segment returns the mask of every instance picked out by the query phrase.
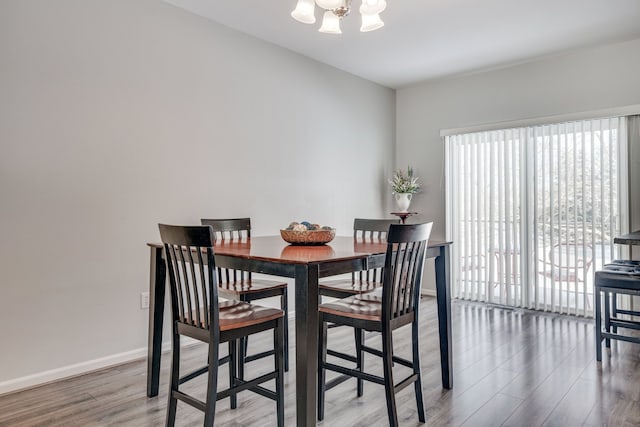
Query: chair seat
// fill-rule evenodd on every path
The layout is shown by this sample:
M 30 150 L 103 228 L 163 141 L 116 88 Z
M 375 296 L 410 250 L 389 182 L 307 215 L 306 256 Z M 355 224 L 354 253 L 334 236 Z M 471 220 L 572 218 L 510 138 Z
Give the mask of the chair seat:
M 626 290 L 629 293 L 640 291 L 640 267 L 632 264 L 625 265 L 623 264 L 606 264 L 601 271 L 596 271 L 595 276 L 595 284 L 596 288 L 612 288 L 619 289 L 620 293 L 625 293 Z
M 245 279 L 236 281 L 222 282 L 218 285 L 221 291 L 239 295 L 255 293 L 273 289 L 283 289 L 288 285 L 284 282 L 282 282 L 267 280 L 256 279 L 250 278 L 252 279 Z
M 271 308 L 253 304 L 246 303 L 234 300 L 228 300 L 219 303 L 219 311 L 220 331 L 225 331 L 255 325 L 270 321 L 284 316 L 284 311 L 275 308 Z
M 372 321 L 381 321 L 382 296 L 377 292 L 374 293 L 367 293 L 353 296 L 322 304 L 319 307 L 319 311 L 322 312 L 339 316 Z
M 336 292 L 340 292 L 351 295 L 357 295 L 374 291 L 382 286 L 382 282 L 372 282 L 361 280 L 352 281 L 351 279 L 346 279 L 342 280 L 324 281 L 318 284 L 321 293 L 324 290 Z

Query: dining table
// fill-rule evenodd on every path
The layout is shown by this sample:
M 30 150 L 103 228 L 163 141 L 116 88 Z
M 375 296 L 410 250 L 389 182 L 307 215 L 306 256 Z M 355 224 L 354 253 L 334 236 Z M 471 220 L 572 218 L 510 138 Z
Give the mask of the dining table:
M 383 266 L 387 248 L 386 242 L 377 240 L 360 240 L 353 237 L 337 236 L 328 244 L 313 246 L 300 246 L 288 244 L 279 236 L 256 236 L 243 240 L 221 240 L 214 244 L 214 255 L 217 266 L 295 279 L 295 349 L 296 421 L 298 426 L 316 426 L 318 322 L 319 293 L 318 288 L 319 279 Z M 166 285 L 166 266 L 163 254 L 163 246 L 159 243 L 147 243 L 150 250 L 150 300 L 147 369 L 147 396 L 152 397 L 158 395 Z M 449 262 L 449 249 L 451 242 L 429 240 L 426 258 L 435 258 L 435 277 L 441 363 L 442 387 L 450 390 L 453 385 L 451 324 L 451 300 Z

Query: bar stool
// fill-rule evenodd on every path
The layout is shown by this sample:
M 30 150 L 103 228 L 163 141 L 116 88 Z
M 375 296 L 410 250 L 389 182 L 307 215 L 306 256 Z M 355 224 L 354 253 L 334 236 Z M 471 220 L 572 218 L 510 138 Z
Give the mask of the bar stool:
M 237 407 L 237 393 L 249 390 L 276 401 L 277 426 L 284 427 L 284 311 L 238 301 L 219 302 L 216 269 L 213 244 L 214 239 L 213 230 L 207 226 L 177 226 L 158 224 L 167 262 L 171 299 L 172 325 L 172 356 L 170 386 L 166 423 L 168 427 L 174 426 L 178 400 L 204 412 L 204 426 L 214 426 L 216 401 L 229 396 L 232 410 Z M 237 374 L 239 340 L 253 334 L 269 330 L 273 332 L 274 346 L 274 370 L 251 380 L 246 380 Z M 208 344 L 208 365 L 189 373 L 181 375 L 180 344 L 183 335 Z M 229 389 L 217 391 L 219 361 L 218 349 L 220 343 L 228 343 L 230 356 L 229 365 Z M 180 386 L 185 383 L 203 374 L 207 374 L 207 387 L 205 400 L 186 393 Z M 275 390 L 266 389 L 260 385 L 275 379 Z
M 422 389 L 418 335 L 418 315 L 423 267 L 432 223 L 407 225 L 395 224 L 390 226 L 387 241 L 387 248 L 381 294 L 376 292 L 360 294 L 319 305 L 318 383 L 318 421 L 324 420 L 325 392 L 350 377 L 373 382 L 384 386 L 386 399 L 389 425 L 395 427 L 399 425 L 395 394 L 407 386 L 414 385 L 419 422 L 425 422 L 425 414 Z M 327 329 L 328 323 L 352 327 L 361 335 L 363 331 L 375 331 L 382 334 L 382 350 L 358 344 L 356 339 L 356 355 L 333 351 L 332 355 L 340 359 L 339 364 L 327 362 Z M 411 325 L 412 360 L 399 357 L 393 351 L 393 332 L 405 325 Z M 363 352 L 382 358 L 383 366 L 383 376 L 363 372 Z M 399 382 L 394 382 L 393 367 L 395 363 L 411 369 L 411 374 Z M 327 382 L 326 377 L 327 370 L 344 375 Z M 345 362 L 355 362 L 355 368 L 345 367 Z M 361 395 L 359 383 L 357 396 Z
M 617 316 L 622 315 L 640 316 L 640 311 L 622 309 L 618 308 L 616 300 L 617 294 L 640 295 L 640 261 L 628 260 L 614 260 L 595 273 L 595 321 L 596 359 L 599 363 L 602 359 L 602 341 L 605 340 L 605 346 L 610 349 L 610 340 L 615 339 L 640 344 L 640 337 L 631 336 L 618 333 L 618 328 L 623 328 L 640 330 L 640 321 L 622 319 Z M 601 297 L 601 292 L 604 297 L 604 317 Z M 604 321 L 604 331 L 602 326 Z

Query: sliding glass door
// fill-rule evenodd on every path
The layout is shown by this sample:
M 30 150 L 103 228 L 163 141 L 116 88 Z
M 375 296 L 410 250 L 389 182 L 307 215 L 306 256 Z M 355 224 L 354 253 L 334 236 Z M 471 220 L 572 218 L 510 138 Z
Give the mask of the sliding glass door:
M 624 230 L 626 208 L 622 204 L 626 199 L 626 164 L 625 121 L 621 117 L 454 135 L 447 137 L 447 234 L 454 243 L 452 250 L 452 279 L 455 297 L 504 305 L 591 316 L 593 304 L 593 271 L 618 255 L 612 239 Z

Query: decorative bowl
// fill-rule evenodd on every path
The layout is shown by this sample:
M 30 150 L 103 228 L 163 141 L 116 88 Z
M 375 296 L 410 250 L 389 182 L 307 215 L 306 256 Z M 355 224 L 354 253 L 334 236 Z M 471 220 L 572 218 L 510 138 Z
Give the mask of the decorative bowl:
M 280 231 L 282 238 L 287 242 L 293 245 L 323 245 L 333 240 L 335 236 L 335 229 L 308 230 L 302 231 L 282 229 Z

